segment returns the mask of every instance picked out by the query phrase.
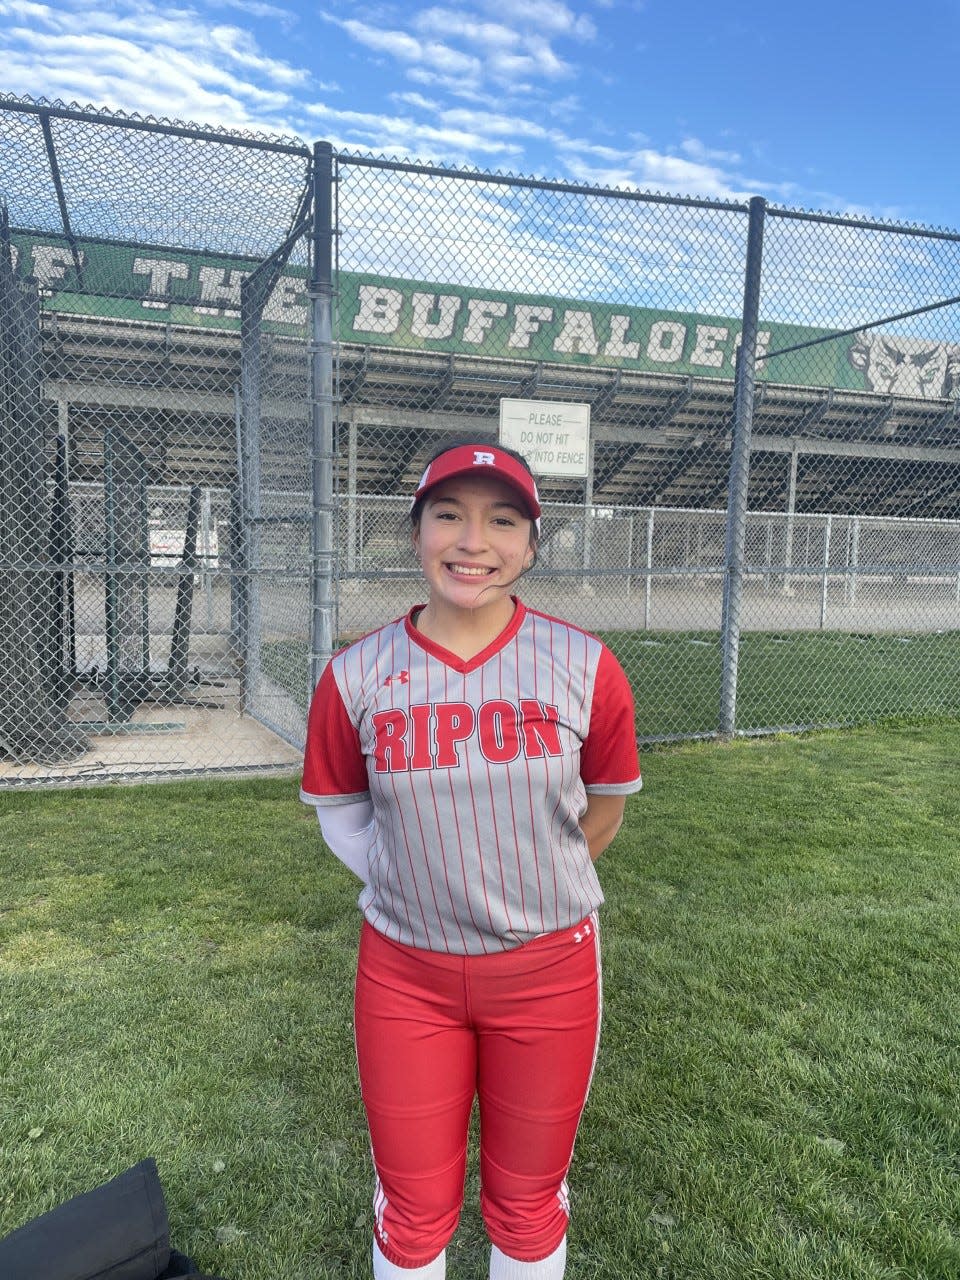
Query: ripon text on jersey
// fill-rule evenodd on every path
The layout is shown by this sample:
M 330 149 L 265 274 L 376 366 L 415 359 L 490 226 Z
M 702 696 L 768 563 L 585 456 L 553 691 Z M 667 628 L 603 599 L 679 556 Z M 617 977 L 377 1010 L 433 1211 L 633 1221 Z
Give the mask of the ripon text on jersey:
M 562 749 L 558 727 L 559 709 L 536 699 L 521 699 L 518 706 L 504 699 L 493 699 L 484 702 L 476 709 L 467 702 L 422 703 L 376 712 L 373 717 L 375 736 L 375 767 L 378 774 L 435 768 L 453 768 L 461 764 L 460 745 L 476 735 L 483 756 L 489 763 L 506 764 L 522 756 L 527 759 L 562 755 Z

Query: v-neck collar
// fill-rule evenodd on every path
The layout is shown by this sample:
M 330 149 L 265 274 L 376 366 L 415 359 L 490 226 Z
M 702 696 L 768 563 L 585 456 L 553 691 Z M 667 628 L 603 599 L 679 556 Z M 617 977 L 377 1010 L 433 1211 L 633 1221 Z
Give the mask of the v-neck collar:
M 425 606 L 415 605 L 404 619 L 405 630 L 409 639 L 438 661 L 460 673 L 467 674 L 477 669 L 505 647 L 515 638 L 528 611 L 518 597 L 511 596 L 515 606 L 513 614 L 506 626 L 490 644 L 469 659 L 464 659 L 425 636 L 415 627 L 414 618 Z

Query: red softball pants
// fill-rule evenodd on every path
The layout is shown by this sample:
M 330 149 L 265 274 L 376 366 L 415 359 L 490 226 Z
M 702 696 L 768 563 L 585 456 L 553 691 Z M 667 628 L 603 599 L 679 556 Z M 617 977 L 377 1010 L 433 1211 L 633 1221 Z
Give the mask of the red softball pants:
M 414 949 L 389 940 L 366 923 L 361 934 L 355 1004 L 357 1057 L 376 1173 L 375 1232 L 382 1253 L 396 1265 L 410 1268 L 426 1265 L 444 1249 L 455 1231 L 463 1201 L 469 1121 L 474 1098 L 479 1099 L 481 1208 L 489 1238 L 507 1256 L 535 1262 L 553 1253 L 566 1232 L 569 1213 L 566 1177 L 596 1058 L 601 1010 L 600 952 L 595 914 L 577 926 L 536 939 L 512 950 L 487 956 L 457 956 Z

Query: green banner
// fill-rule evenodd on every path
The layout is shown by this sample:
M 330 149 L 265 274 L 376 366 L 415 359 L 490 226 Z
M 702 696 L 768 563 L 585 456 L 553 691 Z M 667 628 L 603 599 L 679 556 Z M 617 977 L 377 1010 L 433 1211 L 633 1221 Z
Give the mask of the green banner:
M 341 340 L 433 351 L 732 379 L 741 335 L 739 321 L 724 317 L 531 295 L 458 288 L 386 278 L 355 275 L 340 278 L 339 332 Z M 845 345 L 835 342 L 800 353 L 758 363 L 758 377 L 807 385 L 863 388 L 863 376 L 849 364 Z M 829 330 L 781 324 L 761 325 L 757 350 L 761 354 L 830 334 Z
M 232 330 L 240 329 L 241 282 L 256 269 L 258 262 L 228 257 L 80 241 L 76 258 L 64 240 L 13 235 L 14 268 L 20 276 L 34 275 L 42 292 L 46 310 L 94 317 L 146 321 Z M 282 275 L 264 310 L 265 327 L 276 332 L 303 334 L 308 318 L 304 269 L 290 268 Z
M 518 294 L 341 271 L 334 333 L 340 341 L 406 349 L 732 380 L 740 336 L 740 322 L 730 317 L 645 308 L 535 294 Z M 81 315 L 233 330 L 239 328 L 241 283 L 258 265 L 248 260 L 162 249 L 80 242 L 76 257 L 61 238 L 15 235 L 12 244 L 17 273 L 36 277 L 49 310 Z M 830 329 L 760 321 L 757 379 L 791 385 L 827 387 L 927 398 L 954 396 L 960 387 L 960 345 L 865 331 L 781 355 L 776 352 L 831 335 Z M 305 269 L 289 268 L 281 277 L 264 309 L 266 330 L 303 336 L 308 320 Z

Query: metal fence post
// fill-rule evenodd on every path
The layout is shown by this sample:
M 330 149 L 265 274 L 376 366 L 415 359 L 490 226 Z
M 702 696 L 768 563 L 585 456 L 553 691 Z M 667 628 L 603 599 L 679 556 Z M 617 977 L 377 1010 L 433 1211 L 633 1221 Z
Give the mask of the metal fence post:
M 241 284 L 241 352 L 240 381 L 237 406 L 240 442 L 239 473 L 240 477 L 241 541 L 242 548 L 237 597 L 241 641 L 239 673 L 240 679 L 240 704 L 242 711 L 248 712 L 262 681 L 261 660 L 262 649 L 261 578 L 263 570 L 263 542 L 261 472 L 262 433 L 261 402 L 263 371 L 262 335 L 261 331 L 263 302 L 248 277 Z
M 784 548 L 784 574 L 782 584 L 782 595 L 790 597 L 793 593 L 790 572 L 793 560 L 794 529 L 799 452 L 796 440 L 791 447 L 788 474 L 788 491 Z
M 745 539 L 752 425 L 754 402 L 756 353 L 764 228 L 766 203 L 762 196 L 750 199 L 741 339 L 737 357 L 733 412 L 732 440 L 725 547 L 725 569 L 721 626 L 722 666 L 719 731 L 722 736 L 731 736 L 735 730 L 737 685 L 743 584 Z
M 308 294 L 310 303 L 311 453 L 312 516 L 311 531 L 311 619 L 308 693 L 314 689 L 333 650 L 336 602 L 333 577 L 334 447 L 333 313 L 333 248 L 335 231 L 333 225 L 333 150 L 330 142 L 316 142 L 313 151 L 313 191 L 312 270 Z
M 346 543 L 346 568 L 349 574 L 355 572 L 357 559 L 358 515 L 357 482 L 358 468 L 358 429 L 355 421 L 350 421 L 348 433 L 348 467 L 347 490 Z
M 205 619 L 208 632 L 212 631 L 214 623 L 213 598 L 213 574 L 212 570 L 213 552 L 213 519 L 210 487 L 204 487 L 201 514 L 201 548 L 203 560 L 203 569 L 202 580 L 205 604 Z
M 820 613 L 819 626 L 821 630 L 825 629 L 828 606 L 829 580 L 829 565 L 831 550 L 832 529 L 833 515 L 827 515 L 824 534 L 823 571 L 821 586 Z
M 644 607 L 644 630 L 649 630 L 651 621 L 651 606 L 654 530 L 655 508 L 651 507 L 649 511 L 647 523 L 645 549 Z
M 119 684 L 120 653 L 118 620 L 119 616 L 119 598 L 117 578 L 116 495 L 117 480 L 116 471 L 116 453 L 114 445 L 115 428 L 108 426 L 104 434 L 104 475 L 105 572 L 105 691 L 104 698 L 107 710 L 107 721 L 112 722 L 122 718 Z
M 581 565 L 582 569 L 581 590 L 585 593 L 592 593 L 593 585 L 590 579 L 592 563 L 594 518 L 593 495 L 593 484 L 595 460 L 595 449 L 594 442 L 592 439 L 589 446 L 588 469 L 584 487 L 584 495 L 582 513 L 582 522 Z
M 857 603 L 859 563 L 860 521 L 859 517 L 853 516 L 849 522 L 848 586 L 847 597 L 847 604 L 853 606 Z
M 246 506 L 246 451 L 241 386 L 239 382 L 234 386 L 234 408 L 237 466 L 237 482 L 230 495 L 230 538 L 229 555 L 230 577 L 230 643 L 239 686 L 239 710 L 245 712 L 246 682 L 246 660 L 248 617 L 247 599 L 248 591 L 248 540 Z

